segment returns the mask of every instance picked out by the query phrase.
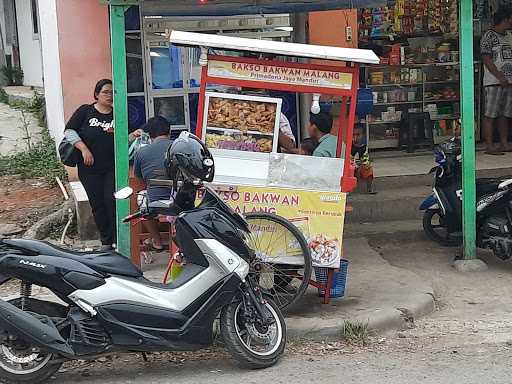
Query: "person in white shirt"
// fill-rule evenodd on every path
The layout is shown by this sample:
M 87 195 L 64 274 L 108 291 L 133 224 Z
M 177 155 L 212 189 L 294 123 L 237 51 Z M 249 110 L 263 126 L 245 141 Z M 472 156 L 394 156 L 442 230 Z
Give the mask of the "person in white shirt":
M 279 146 L 281 152 L 289 152 L 296 147 L 296 141 L 292 131 L 291 125 L 289 121 L 285 115 L 281 112 L 280 116 L 279 127 L 279 138 L 278 142 Z
M 485 106 L 483 124 L 483 134 L 486 145 L 486 154 L 493 155 L 503 155 L 503 152 L 494 148 L 493 143 L 493 130 L 496 123 L 499 132 L 501 148 L 502 151 L 510 151 L 508 144 L 508 127 L 509 121 L 512 117 L 512 46 L 511 37 L 507 34 L 507 30 L 512 28 L 512 11 L 508 8 L 500 8 L 494 16 L 494 24 L 492 28 L 483 35 L 480 46 L 484 68 L 484 77 L 483 81 L 485 97 Z

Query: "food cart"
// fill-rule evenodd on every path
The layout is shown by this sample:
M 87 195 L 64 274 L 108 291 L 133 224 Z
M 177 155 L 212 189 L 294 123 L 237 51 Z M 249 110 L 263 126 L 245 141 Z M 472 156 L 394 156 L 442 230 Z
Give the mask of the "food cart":
M 311 251 L 313 267 L 329 268 L 329 277 L 325 291 L 325 301 L 329 299 L 332 272 L 340 267 L 346 199 L 346 194 L 354 189 L 356 183 L 350 158 L 360 63 L 376 64 L 380 61 L 372 51 L 261 40 L 176 31 L 169 33 L 169 41 L 176 46 L 195 46 L 200 48 L 201 79 L 196 134 L 204 140 L 215 158 L 216 168 L 214 183 L 224 200 L 242 214 L 261 212 L 274 213 L 291 221 L 303 234 Z M 337 143 L 336 158 L 314 157 L 279 152 L 279 141 L 282 99 L 266 95 L 255 95 L 246 91 L 251 89 L 296 92 L 313 94 L 312 114 L 320 111 L 321 95 L 327 95 L 340 103 L 340 114 L 336 129 Z M 296 272 L 301 260 L 274 251 L 272 255 L 258 255 L 277 265 L 295 265 L 290 276 L 305 279 Z M 259 237 L 271 238 L 273 230 L 263 225 L 253 227 Z M 291 247 L 285 238 L 278 247 L 285 249 Z M 248 52 L 252 55 L 260 55 L 268 58 L 242 57 Z M 316 62 L 300 63 L 296 59 L 311 59 Z M 230 87 L 219 92 L 219 86 Z M 332 61 L 329 66 L 323 61 Z M 320 286 L 312 280 L 313 285 Z

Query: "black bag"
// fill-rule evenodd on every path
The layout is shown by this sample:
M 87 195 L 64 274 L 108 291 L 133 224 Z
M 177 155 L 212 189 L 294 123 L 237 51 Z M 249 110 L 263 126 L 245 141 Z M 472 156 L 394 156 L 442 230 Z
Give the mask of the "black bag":
M 81 156 L 80 151 L 76 149 L 74 145 L 70 143 L 66 137 L 64 137 L 59 145 L 58 151 L 62 163 L 67 166 L 72 167 L 76 167 L 79 161 Z

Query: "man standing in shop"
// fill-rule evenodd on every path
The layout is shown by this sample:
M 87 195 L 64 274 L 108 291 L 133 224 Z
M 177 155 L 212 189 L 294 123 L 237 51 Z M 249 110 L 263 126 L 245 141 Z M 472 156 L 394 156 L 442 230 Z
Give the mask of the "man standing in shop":
M 336 157 L 337 141 L 337 137 L 331 134 L 333 123 L 333 118 L 328 112 L 321 112 L 317 114 L 310 113 L 310 123 L 308 130 L 310 137 L 318 142 L 318 145 L 313 152 L 313 156 L 322 157 Z
M 485 106 L 483 124 L 483 134 L 486 146 L 485 154 L 494 155 L 503 155 L 503 151 L 510 151 L 511 149 L 508 145 L 508 129 L 509 119 L 512 118 L 512 46 L 510 38 L 507 34 L 507 30 L 512 28 L 512 13 L 510 8 L 503 7 L 497 11 L 494 17 L 493 27 L 483 35 L 481 42 L 481 52 L 484 65 L 484 77 L 483 81 L 485 97 Z M 500 150 L 495 149 L 493 143 L 493 134 L 495 125 L 497 125 L 500 139 Z

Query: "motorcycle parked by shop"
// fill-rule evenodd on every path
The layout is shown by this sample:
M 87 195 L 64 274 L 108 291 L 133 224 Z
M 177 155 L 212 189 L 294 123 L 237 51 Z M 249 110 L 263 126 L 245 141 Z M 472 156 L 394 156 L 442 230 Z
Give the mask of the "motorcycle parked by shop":
M 214 163 L 208 150 L 198 138 L 184 132 L 173 144 L 168 152 L 167 163 L 171 179 L 177 193 L 173 201 L 143 202 L 140 211 L 125 218 L 125 223 L 141 217 L 153 217 L 160 214 L 176 216 L 176 240 L 186 261 L 180 274 L 171 284 L 158 284 L 145 279 L 141 271 L 126 258 L 115 252 L 93 254 L 72 252 L 39 241 L 6 239 L 0 242 L 0 285 L 13 278 L 22 280 L 21 298 L 7 302 L 0 299 L 0 379 L 15 382 L 38 383 L 52 376 L 66 360 L 93 359 L 108 352 L 191 351 L 210 346 L 214 340 L 214 323 L 218 318 L 220 331 L 226 347 L 237 361 L 249 368 L 264 368 L 275 364 L 283 354 L 286 342 L 286 327 L 283 316 L 275 303 L 264 295 L 249 273 L 249 266 L 255 255 L 246 240 L 250 231 L 246 220 L 236 213 L 211 189 L 201 183 L 213 181 Z M 31 284 L 49 288 L 64 304 L 42 301 L 31 297 Z M 118 192 L 116 198 L 128 198 L 133 192 L 129 187 Z M 204 187 L 203 201 L 195 207 L 196 191 Z
M 457 246 L 462 244 L 462 162 L 460 141 L 454 138 L 437 146 L 434 150 L 435 160 L 438 165 L 429 172 L 434 174 L 433 194 L 425 199 L 419 209 L 424 211 L 423 220 L 424 231 L 428 238 L 444 246 Z M 512 179 L 503 179 L 481 178 L 476 181 L 477 204 L 476 209 L 477 247 L 491 249 L 496 256 L 504 260 L 512 259 Z

